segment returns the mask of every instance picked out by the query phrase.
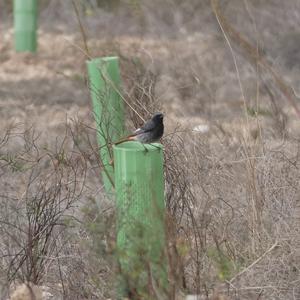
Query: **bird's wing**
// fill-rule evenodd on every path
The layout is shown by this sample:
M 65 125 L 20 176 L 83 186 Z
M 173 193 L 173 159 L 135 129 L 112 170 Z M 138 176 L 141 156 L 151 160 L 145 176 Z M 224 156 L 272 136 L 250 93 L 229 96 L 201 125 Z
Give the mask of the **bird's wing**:
M 148 132 L 154 129 L 155 127 L 155 123 L 151 120 L 148 121 L 141 127 L 135 130 L 132 135 L 139 135 L 137 134 Z
M 133 132 L 133 135 L 136 135 L 144 131 L 140 128 L 139 128 L 137 129 Z
M 152 119 L 148 121 L 139 129 L 143 132 L 148 132 L 153 130 L 156 126 L 155 122 Z

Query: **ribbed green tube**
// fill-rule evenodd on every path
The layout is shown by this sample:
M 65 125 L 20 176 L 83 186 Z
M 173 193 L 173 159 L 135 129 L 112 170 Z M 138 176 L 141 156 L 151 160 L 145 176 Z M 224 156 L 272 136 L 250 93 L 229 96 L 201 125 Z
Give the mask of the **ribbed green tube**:
M 89 85 L 93 106 L 93 110 L 97 128 L 97 132 L 98 144 L 100 148 L 100 155 L 103 166 L 102 176 L 106 192 L 111 194 L 114 179 L 113 170 L 111 163 L 112 159 L 112 155 L 109 144 L 114 142 L 124 135 L 124 109 L 123 102 L 118 92 L 120 88 L 120 84 L 119 61 L 118 57 L 106 57 L 102 58 L 97 58 L 87 61 L 87 66 L 89 78 Z
M 18 52 L 23 52 L 27 51 L 31 52 L 35 52 L 37 47 L 37 0 L 14 0 L 14 36 L 15 50 Z
M 123 293 L 127 290 L 133 290 L 142 297 L 138 299 L 153 299 L 149 293 L 151 289 L 148 282 L 154 282 L 156 288 L 160 293 L 164 293 L 167 288 L 167 274 L 165 252 L 165 215 L 164 192 L 163 163 L 163 152 L 161 144 L 141 144 L 137 142 L 125 142 L 114 147 L 115 184 L 117 204 L 117 221 L 118 225 L 117 240 L 117 250 L 121 273 L 121 281 L 123 286 L 119 289 Z

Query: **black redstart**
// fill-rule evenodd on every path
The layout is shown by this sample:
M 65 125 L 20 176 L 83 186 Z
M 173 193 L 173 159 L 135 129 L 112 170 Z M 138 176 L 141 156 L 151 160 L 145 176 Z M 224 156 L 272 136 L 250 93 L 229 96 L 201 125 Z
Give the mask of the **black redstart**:
M 163 118 L 163 114 L 159 112 L 154 114 L 152 118 L 146 122 L 143 126 L 134 131 L 133 134 L 132 134 L 125 138 L 115 143 L 116 145 L 122 143 L 126 141 L 138 141 L 142 143 L 152 143 L 158 141 L 163 135 L 164 131 Z

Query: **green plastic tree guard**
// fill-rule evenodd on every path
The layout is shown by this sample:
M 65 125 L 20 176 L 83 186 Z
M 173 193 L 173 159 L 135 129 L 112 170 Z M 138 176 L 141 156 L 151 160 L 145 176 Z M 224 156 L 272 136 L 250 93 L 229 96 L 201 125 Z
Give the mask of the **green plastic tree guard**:
M 167 263 L 165 255 L 165 215 L 164 192 L 163 161 L 163 152 L 161 144 L 142 144 L 138 142 L 125 142 L 114 147 L 115 182 L 117 205 L 117 252 L 120 269 L 119 288 L 119 297 L 125 294 L 127 290 L 134 291 L 141 297 L 138 299 L 157 299 L 154 294 L 151 297 L 151 286 L 162 295 L 167 291 Z
M 37 0 L 14 0 L 14 36 L 15 50 L 18 52 L 36 52 L 37 44 Z
M 87 66 L 89 78 L 89 85 L 93 106 L 94 115 L 97 127 L 97 134 L 98 144 L 100 148 L 100 155 L 103 166 L 102 176 L 105 189 L 109 195 L 112 191 L 113 183 L 114 179 L 113 168 L 111 164 L 112 160 L 112 153 L 110 153 L 110 145 L 124 135 L 124 105 L 119 93 L 120 85 L 119 61 L 118 57 L 106 57 L 102 58 L 97 58 L 87 61 Z

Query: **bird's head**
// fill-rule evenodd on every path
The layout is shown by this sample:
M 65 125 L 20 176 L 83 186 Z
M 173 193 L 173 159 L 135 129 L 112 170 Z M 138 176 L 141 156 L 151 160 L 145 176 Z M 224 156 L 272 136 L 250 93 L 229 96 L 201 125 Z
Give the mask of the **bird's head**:
M 163 120 L 164 115 L 160 112 L 158 112 L 154 114 L 152 118 L 154 121 L 162 122 Z

